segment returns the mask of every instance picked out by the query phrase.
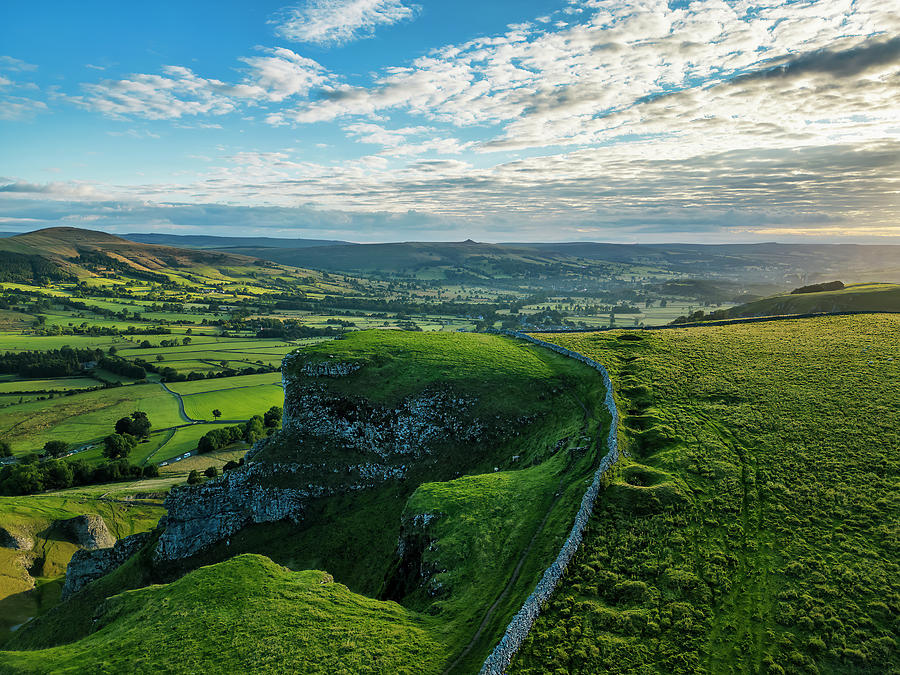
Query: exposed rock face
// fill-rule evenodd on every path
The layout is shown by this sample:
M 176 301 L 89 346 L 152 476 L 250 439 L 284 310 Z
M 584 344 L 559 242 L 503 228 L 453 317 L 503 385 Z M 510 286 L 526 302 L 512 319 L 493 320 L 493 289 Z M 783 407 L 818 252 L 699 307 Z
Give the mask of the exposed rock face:
M 12 532 L 6 528 L 0 527 L 0 547 L 8 548 L 25 551 L 30 550 L 33 546 L 33 541 L 28 537 L 20 533 Z
M 448 440 L 460 443 L 470 443 L 479 441 L 485 430 L 483 424 L 467 415 L 475 401 L 443 391 L 426 391 L 403 401 L 395 408 L 373 406 L 364 401 L 353 401 L 331 393 L 324 386 L 285 375 L 285 399 L 283 426 L 287 429 L 337 441 L 342 447 L 366 453 L 373 452 L 383 461 L 403 455 L 417 458 L 428 454 L 435 443 Z
M 396 555 L 398 561 L 390 576 L 385 592 L 385 598 L 398 600 L 423 587 L 430 597 L 436 597 L 448 591 L 437 578 L 439 574 L 446 571 L 431 562 L 426 561 L 426 552 L 435 551 L 436 540 L 431 531 L 431 526 L 444 514 L 427 512 L 404 518 L 401 523 L 401 530 Z
M 167 515 L 161 522 L 165 527 L 156 547 L 155 558 L 162 560 L 174 560 L 192 555 L 207 546 L 231 535 L 251 523 L 272 522 L 287 519 L 298 521 L 302 516 L 305 504 L 310 497 L 324 496 L 327 492 L 322 488 L 312 485 L 305 489 L 271 487 L 266 483 L 277 484 L 276 474 L 296 474 L 300 465 L 251 464 L 237 470 L 229 471 L 222 477 L 199 486 L 188 486 L 172 489 L 165 501 Z
M 361 364 L 352 362 L 330 361 L 322 361 L 320 362 L 311 362 L 305 363 L 300 367 L 300 371 L 305 375 L 313 377 L 342 377 L 350 374 L 361 368 Z
M 75 552 L 66 570 L 66 578 L 61 597 L 63 601 L 80 590 L 89 583 L 109 573 L 121 565 L 148 541 L 152 535 L 149 531 L 126 537 L 116 542 L 113 547 L 90 550 L 83 549 Z
M 54 527 L 71 541 L 85 549 L 92 550 L 110 548 L 116 543 L 116 539 L 110 532 L 101 516 L 97 515 L 82 515 L 69 519 L 55 522 Z

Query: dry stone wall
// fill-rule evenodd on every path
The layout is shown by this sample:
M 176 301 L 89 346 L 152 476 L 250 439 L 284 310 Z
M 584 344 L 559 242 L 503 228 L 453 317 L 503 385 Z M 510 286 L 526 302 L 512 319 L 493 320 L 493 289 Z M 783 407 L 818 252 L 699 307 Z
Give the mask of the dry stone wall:
M 497 645 L 485 661 L 479 675 L 502 675 L 527 637 L 530 630 L 540 614 L 542 605 L 548 601 L 562 578 L 566 568 L 579 548 L 601 487 L 602 478 L 606 472 L 619 458 L 618 435 L 618 414 L 613 395 L 612 381 L 605 367 L 594 360 L 560 346 L 542 341 L 527 334 L 504 330 L 499 333 L 524 340 L 582 362 L 600 373 L 606 390 L 605 405 L 611 417 L 607 441 L 607 454 L 603 457 L 583 498 L 572 528 L 557 557 L 544 573 L 534 590 L 511 621 Z

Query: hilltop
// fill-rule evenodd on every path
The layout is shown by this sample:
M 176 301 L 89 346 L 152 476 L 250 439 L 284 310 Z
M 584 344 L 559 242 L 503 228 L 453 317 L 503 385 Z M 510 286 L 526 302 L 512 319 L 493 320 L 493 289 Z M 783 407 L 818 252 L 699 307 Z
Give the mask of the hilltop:
M 259 262 L 246 256 L 133 242 L 111 234 L 76 228 L 50 228 L 0 239 L 0 269 L 8 281 L 29 280 L 42 277 L 58 278 L 95 278 L 110 270 L 138 276 L 156 275 L 164 279 L 167 272 L 196 268 L 211 268 L 221 272 L 230 269 L 260 267 Z
M 166 498 L 167 519 L 123 566 L 85 586 L 74 587 L 70 598 L 17 631 L 6 647 L 18 650 L 41 649 L 64 643 L 66 654 L 93 642 L 96 628 L 91 619 L 117 594 L 157 583 L 171 583 L 200 566 L 216 564 L 240 553 L 260 554 L 294 570 L 321 569 L 389 614 L 399 602 L 410 621 L 424 628 L 427 647 L 408 667 L 411 672 L 441 672 L 467 650 L 453 672 L 470 672 L 485 655 L 558 550 L 604 448 L 605 392 L 593 369 L 542 348 L 494 335 L 365 331 L 299 349 L 284 360 L 284 427 L 253 447 L 243 466 L 198 486 L 176 487 Z M 235 619 L 222 608 L 196 609 L 213 615 L 211 622 L 228 627 Z M 331 630 L 351 631 L 357 618 L 332 619 Z M 24 663 L 28 653 L 0 655 L 0 664 Z M 128 623 L 110 614 L 109 631 L 121 631 Z M 90 564 L 79 561 L 77 577 L 89 580 Z M 370 647 L 360 645 L 346 663 L 362 657 Z M 244 593 L 254 598 L 260 591 L 250 584 Z M 486 624 L 476 641 L 473 625 Z

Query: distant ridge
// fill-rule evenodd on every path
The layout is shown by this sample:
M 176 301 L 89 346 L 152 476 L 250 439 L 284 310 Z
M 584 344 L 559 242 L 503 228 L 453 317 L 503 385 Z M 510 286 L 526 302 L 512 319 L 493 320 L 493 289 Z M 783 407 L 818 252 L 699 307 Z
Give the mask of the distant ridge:
M 352 245 L 349 241 L 297 238 L 255 237 L 238 237 L 207 235 L 181 235 L 158 233 L 130 233 L 121 236 L 129 240 L 143 243 L 173 246 L 183 248 L 224 249 L 240 247 L 283 248 L 303 248 L 338 245 Z

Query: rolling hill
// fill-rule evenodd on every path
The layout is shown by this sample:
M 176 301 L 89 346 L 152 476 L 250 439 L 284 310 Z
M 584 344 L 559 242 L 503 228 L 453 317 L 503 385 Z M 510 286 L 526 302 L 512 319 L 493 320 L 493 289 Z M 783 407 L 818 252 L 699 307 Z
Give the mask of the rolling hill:
M 839 290 L 792 294 L 781 294 L 730 308 L 724 312 L 726 318 L 732 318 L 827 312 L 854 311 L 870 312 L 877 311 L 900 312 L 900 284 L 866 283 L 849 285 Z
M 281 248 L 300 248 L 321 246 L 350 245 L 349 241 L 296 238 L 254 237 L 234 237 L 203 235 L 179 235 L 159 233 L 129 233 L 121 236 L 125 239 L 142 243 L 171 246 L 181 248 L 192 248 L 226 250 L 231 248 L 246 247 Z
M 298 248 L 289 246 L 230 247 L 226 250 L 300 267 L 347 273 L 391 273 L 453 280 L 462 273 L 485 279 L 501 280 L 510 277 L 556 277 L 580 274 L 630 275 L 659 274 L 735 280 L 757 283 L 791 284 L 798 280 L 845 276 L 863 281 L 900 278 L 900 246 L 754 244 L 732 245 L 670 244 L 652 245 L 596 243 L 592 242 L 489 244 L 468 240 L 463 242 L 426 243 L 421 242 L 339 245 Z
M 263 268 L 272 266 L 246 256 L 224 253 L 138 243 L 105 233 L 75 228 L 50 228 L 0 239 L 0 268 L 8 279 L 19 273 L 24 279 L 41 277 L 41 272 L 59 277 L 86 278 L 97 277 L 108 271 L 118 271 L 133 275 L 156 275 L 163 279 L 169 271 L 205 268 L 221 272 L 230 269 L 259 267 Z M 36 261 L 40 261 L 40 267 L 35 267 Z M 29 262 L 34 271 L 29 272 Z
M 185 573 L 207 564 L 205 575 L 228 574 L 229 568 L 215 565 L 241 553 L 259 554 L 294 570 L 324 570 L 360 597 L 400 639 L 407 619 L 423 633 L 400 642 L 420 645 L 406 672 L 472 672 L 558 552 L 605 445 L 605 391 L 595 370 L 549 351 L 496 335 L 367 331 L 301 348 L 285 361 L 285 422 L 284 429 L 256 445 L 243 467 L 199 486 L 178 488 L 168 496 L 166 523 L 145 550 L 116 571 L 85 586 L 61 604 L 16 631 L 0 658 L 0 671 L 35 658 L 105 658 L 104 635 L 115 635 L 131 645 L 132 620 L 119 611 L 104 615 L 105 633 L 91 619 L 99 612 L 149 584 L 169 583 L 171 589 L 189 587 Z M 195 607 L 204 596 L 193 594 L 180 605 L 179 612 L 204 614 L 203 624 L 241 635 L 239 614 L 227 606 Z M 362 663 L 375 646 L 362 639 L 344 646 L 342 664 Z M 329 634 L 351 634 L 361 617 L 348 614 L 330 617 Z M 266 590 L 249 581 L 240 593 L 254 606 L 267 604 Z M 147 663 L 167 663 L 163 642 L 143 651 Z M 211 668 L 217 650 L 199 648 L 194 668 Z M 318 659 L 310 644 L 300 641 L 290 659 Z M 249 653 L 272 639 L 263 633 L 247 633 Z M 203 645 L 212 637 L 202 631 L 195 637 Z M 166 590 L 151 597 L 164 602 Z
M 900 561 L 896 534 L 897 482 L 900 477 L 900 414 L 896 393 L 899 363 L 896 340 L 900 317 L 860 315 L 634 333 L 549 335 L 544 338 L 609 364 L 619 407 L 627 412 L 620 429 L 631 455 L 600 500 L 583 547 L 509 672 L 822 673 L 889 673 L 900 669 Z

